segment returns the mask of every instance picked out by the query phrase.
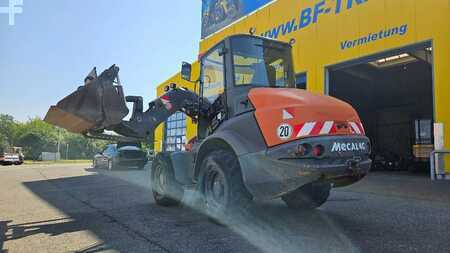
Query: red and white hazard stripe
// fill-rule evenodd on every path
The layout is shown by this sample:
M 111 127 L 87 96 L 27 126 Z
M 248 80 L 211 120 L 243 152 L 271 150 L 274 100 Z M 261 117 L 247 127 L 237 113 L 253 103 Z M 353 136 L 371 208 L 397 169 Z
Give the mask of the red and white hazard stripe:
M 164 95 L 165 96 L 161 96 L 160 98 L 162 102 L 166 108 L 166 109 L 170 111 L 172 109 L 172 105 L 170 101 L 170 98 L 168 96 Z
M 297 138 L 305 137 L 310 136 L 324 135 L 333 134 L 337 132 L 337 123 L 333 121 L 327 121 L 323 122 L 308 122 L 295 126 L 294 129 Z M 361 123 L 357 122 L 347 122 L 350 129 L 352 133 L 359 135 L 364 135 L 365 133 L 364 129 Z
M 355 133 L 361 135 L 365 133 L 363 132 L 365 132 L 363 127 L 361 123 L 349 122 L 349 123 L 351 127 L 354 132 Z

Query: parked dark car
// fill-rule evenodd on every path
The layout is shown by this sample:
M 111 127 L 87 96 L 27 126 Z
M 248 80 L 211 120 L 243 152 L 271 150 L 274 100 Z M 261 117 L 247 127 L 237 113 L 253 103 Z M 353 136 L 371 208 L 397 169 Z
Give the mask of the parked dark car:
M 95 155 L 93 161 L 93 168 L 105 168 L 109 170 L 118 169 L 123 169 L 134 168 L 143 169 L 147 162 L 148 161 L 146 153 L 142 150 L 141 145 L 137 143 L 120 143 L 116 144 L 112 144 L 108 145 L 104 151 Z

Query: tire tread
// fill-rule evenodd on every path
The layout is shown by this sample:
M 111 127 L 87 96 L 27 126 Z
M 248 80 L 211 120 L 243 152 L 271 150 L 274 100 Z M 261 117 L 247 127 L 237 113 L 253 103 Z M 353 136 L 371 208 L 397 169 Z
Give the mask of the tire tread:
M 174 178 L 173 169 L 169 159 L 163 154 L 159 154 L 153 161 L 152 164 L 151 174 L 152 188 L 152 192 L 155 202 L 159 205 L 168 207 L 171 206 L 176 206 L 180 205 L 184 192 L 181 185 L 176 182 Z M 178 197 L 175 198 L 164 196 L 158 193 L 154 187 L 154 183 L 155 177 L 154 173 L 157 163 L 161 163 L 163 167 L 165 166 L 169 173 L 169 177 L 168 177 L 171 182 L 169 187 L 173 187 L 171 188 L 172 194 Z

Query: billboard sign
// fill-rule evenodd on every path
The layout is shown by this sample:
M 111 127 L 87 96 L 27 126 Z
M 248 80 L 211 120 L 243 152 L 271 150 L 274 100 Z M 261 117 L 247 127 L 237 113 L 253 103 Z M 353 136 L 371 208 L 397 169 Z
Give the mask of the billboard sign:
M 202 0 L 202 39 L 213 33 L 232 23 L 240 18 L 249 14 L 257 9 L 274 0 Z

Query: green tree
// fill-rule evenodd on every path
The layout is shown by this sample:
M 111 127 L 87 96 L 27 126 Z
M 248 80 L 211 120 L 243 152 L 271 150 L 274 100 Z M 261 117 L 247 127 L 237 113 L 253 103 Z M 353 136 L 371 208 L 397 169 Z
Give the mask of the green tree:
M 2 133 L 0 133 L 0 153 L 4 153 L 2 152 L 7 149 L 10 146 L 6 136 Z
M 49 124 L 38 118 L 33 118 L 24 123 L 20 124 L 17 129 L 16 133 L 17 139 L 17 143 L 24 148 L 24 154 L 27 159 L 37 159 L 42 152 L 57 152 L 58 141 L 61 142 L 61 137 L 63 130 L 59 130 L 55 127 Z
M 16 130 L 18 125 L 19 124 L 15 122 L 13 117 L 9 115 L 4 114 L 0 114 L 0 145 L 3 145 L 7 147 L 9 146 L 13 146 L 15 142 Z
M 30 132 L 25 134 L 20 137 L 19 144 L 24 148 L 24 152 L 26 159 L 30 159 L 37 160 L 40 155 L 46 148 L 44 147 L 48 146 L 48 144 L 44 138 L 44 137 L 38 134 L 33 132 Z
M 68 148 L 68 155 L 68 159 L 92 159 L 95 154 L 103 149 L 109 142 L 97 140 L 85 138 L 84 136 L 76 134 L 68 133 L 67 134 L 64 141 L 64 146 L 62 154 L 63 157 L 66 157 L 66 148 Z M 67 146 L 68 143 L 68 147 Z
M 26 159 L 37 159 L 42 152 L 57 152 L 59 145 L 61 157 L 66 158 L 68 150 L 68 159 L 91 159 L 96 153 L 104 148 L 108 142 L 90 139 L 88 139 L 81 135 L 70 133 L 65 130 L 49 124 L 39 118 L 33 118 L 24 123 L 16 122 L 10 115 L 0 115 L 0 149 L 5 149 L 11 146 L 20 146 L 24 148 L 24 152 Z

